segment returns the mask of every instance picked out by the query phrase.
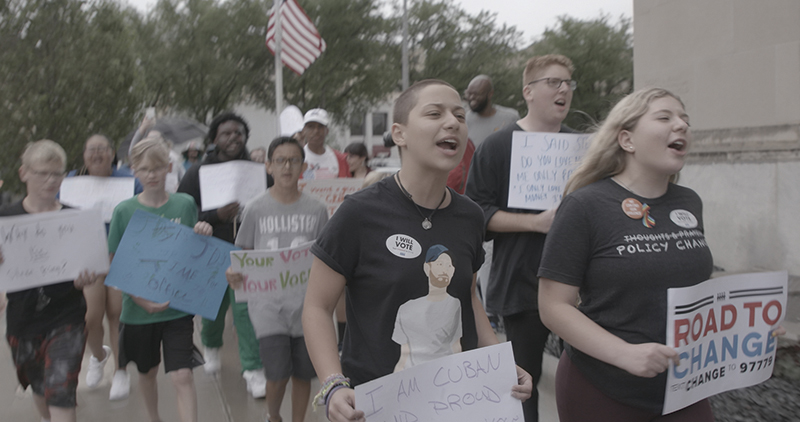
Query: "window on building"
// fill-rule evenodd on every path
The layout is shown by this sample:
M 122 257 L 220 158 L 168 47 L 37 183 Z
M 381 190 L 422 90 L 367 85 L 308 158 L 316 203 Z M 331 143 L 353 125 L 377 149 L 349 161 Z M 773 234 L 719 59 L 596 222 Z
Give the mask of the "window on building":
M 350 132 L 351 136 L 364 136 L 365 132 L 365 118 L 364 114 L 357 114 L 352 117 L 350 123 Z
M 388 117 L 387 113 L 372 113 L 372 119 L 373 131 L 372 129 L 373 136 L 382 136 L 384 132 L 388 131 Z

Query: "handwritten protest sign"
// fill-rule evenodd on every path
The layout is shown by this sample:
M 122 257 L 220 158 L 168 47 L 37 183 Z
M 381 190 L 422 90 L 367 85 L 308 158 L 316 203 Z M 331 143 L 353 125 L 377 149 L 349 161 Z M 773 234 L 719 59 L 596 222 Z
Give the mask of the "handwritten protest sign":
M 712 395 L 725 391 L 757 384 L 770 378 L 773 370 L 777 340 L 771 336 L 771 329 L 783 321 L 786 309 L 788 273 L 784 271 L 733 275 L 712 279 L 692 287 L 668 289 L 667 345 L 676 348 L 680 357 L 680 365 L 671 364 L 669 368 L 663 413 L 671 413 Z
M 172 308 L 193 314 L 198 314 L 210 320 L 216 319 L 220 304 L 228 286 L 224 273 L 229 265 L 228 254 L 236 246 L 213 237 L 198 235 L 191 228 L 137 209 L 127 226 L 116 252 L 105 283 L 129 294 L 159 303 L 169 301 Z
M 264 164 L 240 160 L 236 160 L 223 163 L 204 165 L 199 168 L 199 174 L 202 211 L 219 208 L 233 202 L 239 202 L 242 206 L 258 195 L 266 191 L 267 187 L 266 178 L 266 170 Z
M 59 197 L 61 202 L 70 206 L 83 209 L 95 208 L 100 210 L 104 222 L 110 222 L 114 208 L 121 202 L 133 196 L 135 179 L 131 177 L 109 177 L 82 176 L 65 178 L 61 184 Z
M 75 279 L 85 269 L 99 273 L 105 273 L 109 269 L 107 244 L 104 225 L 99 210 L 64 210 L 55 212 L 39 213 L 0 218 L 0 246 L 5 260 L 0 266 L 0 291 L 11 292 Z
M 313 259 L 313 254 L 309 251 L 314 242 L 311 241 L 292 248 L 279 249 L 271 251 L 263 250 L 230 251 L 231 268 L 235 271 L 243 273 L 244 281 L 240 289 L 235 290 L 236 302 L 246 302 L 253 300 L 279 302 L 288 306 L 293 303 L 298 307 L 302 305 L 307 285 L 308 277 Z
M 363 179 L 343 178 L 338 178 L 334 179 L 315 179 L 307 180 L 303 179 L 299 180 L 298 185 L 300 190 L 318 199 L 325 204 L 328 210 L 329 218 L 335 212 L 344 200 L 345 196 L 360 190 L 363 184 Z
M 508 198 L 508 208 L 543 210 L 554 208 L 560 203 L 566 183 L 589 147 L 589 134 L 547 133 L 515 131 L 512 138 L 512 148 Z
M 511 387 L 517 383 L 516 368 L 510 341 L 500 344 L 448 356 L 388 375 L 355 387 L 356 408 L 365 412 L 367 422 L 400 421 L 406 422 L 423 421 L 452 422 L 475 421 L 510 422 L 523 422 L 522 403 L 511 396 Z

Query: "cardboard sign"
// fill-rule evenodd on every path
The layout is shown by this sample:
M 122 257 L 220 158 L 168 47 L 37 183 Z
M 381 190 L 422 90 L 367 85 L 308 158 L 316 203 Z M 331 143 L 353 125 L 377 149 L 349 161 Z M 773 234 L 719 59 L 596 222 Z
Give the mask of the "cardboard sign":
M 266 191 L 267 187 L 266 176 L 266 169 L 264 164 L 241 160 L 235 160 L 223 163 L 204 165 L 199 168 L 199 175 L 202 211 L 206 211 L 222 207 L 233 202 L 239 202 L 242 206 L 260 194 Z
M 81 176 L 65 178 L 61 184 L 59 196 L 61 202 L 70 206 L 83 209 L 95 208 L 100 210 L 104 222 L 109 223 L 115 207 L 121 202 L 132 197 L 135 190 L 135 179 L 131 177 L 109 177 Z
M 315 241 L 311 241 L 293 248 L 278 249 L 273 251 L 261 250 L 230 251 L 231 268 L 235 271 L 243 273 L 244 281 L 240 289 L 235 290 L 236 302 L 261 301 L 267 301 L 280 302 L 285 304 L 294 303 L 299 307 L 302 303 L 306 289 L 311 266 L 313 261 L 313 255 L 310 250 Z
M 238 247 L 213 237 L 195 234 L 192 228 L 141 210 L 136 210 L 123 235 L 104 284 L 120 289 L 126 293 L 159 303 L 170 301 L 170 307 L 185 312 L 199 315 L 212 320 L 216 319 L 222 299 L 228 285 L 224 274 L 229 264 L 228 253 Z
M 512 139 L 512 149 L 509 179 L 508 208 L 545 210 L 557 207 L 563 196 L 566 182 L 577 167 L 589 147 L 589 135 L 580 134 L 528 132 L 514 131 Z
M 12 292 L 76 279 L 84 269 L 98 273 L 106 273 L 109 268 L 107 243 L 103 221 L 98 209 L 88 210 L 66 210 L 7 217 L 0 217 L 0 240 L 4 261 L 0 266 L 0 291 Z
M 717 393 L 758 384 L 770 378 L 774 367 L 777 339 L 771 336 L 771 330 L 783 321 L 786 311 L 788 273 L 784 271 L 733 275 L 712 279 L 692 287 L 668 289 L 667 345 L 676 349 L 680 356 L 680 365 L 669 364 L 668 375 L 663 414 L 671 413 Z
M 300 179 L 298 182 L 298 186 L 301 191 L 310 195 L 318 199 L 325 204 L 328 210 L 328 217 L 332 216 L 344 200 L 345 196 L 360 190 L 363 184 L 363 179 L 345 178 L 336 178 L 334 179 L 310 179 L 312 180 Z
M 522 404 L 519 400 L 511 396 L 511 388 L 517 383 L 516 368 L 510 341 L 500 344 L 451 355 L 388 375 L 355 387 L 356 408 L 365 412 L 367 422 L 388 421 L 430 421 L 445 422 L 486 421 L 523 422 Z

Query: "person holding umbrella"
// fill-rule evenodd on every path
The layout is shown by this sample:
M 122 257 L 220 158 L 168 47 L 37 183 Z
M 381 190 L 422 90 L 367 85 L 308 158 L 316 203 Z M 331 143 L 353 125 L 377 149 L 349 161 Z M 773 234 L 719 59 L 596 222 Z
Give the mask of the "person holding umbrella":
M 182 154 L 184 158 L 183 166 L 185 170 L 187 170 L 196 164 L 200 164 L 203 152 L 202 147 L 196 141 L 190 141 L 187 145 L 183 151 Z

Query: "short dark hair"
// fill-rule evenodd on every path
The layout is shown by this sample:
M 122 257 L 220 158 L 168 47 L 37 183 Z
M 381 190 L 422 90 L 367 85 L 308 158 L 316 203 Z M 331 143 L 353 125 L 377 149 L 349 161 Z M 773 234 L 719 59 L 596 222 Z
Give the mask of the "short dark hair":
M 416 106 L 418 98 L 419 91 L 431 85 L 443 85 L 451 88 L 456 91 L 457 91 L 452 85 L 442 80 L 436 79 L 426 79 L 415 83 L 405 90 L 401 94 L 394 103 L 393 114 L 393 119 L 394 123 L 407 124 L 410 111 Z
M 274 152 L 278 147 L 282 145 L 289 144 L 296 146 L 300 150 L 301 156 L 305 161 L 305 154 L 304 149 L 297 140 L 291 137 L 282 136 L 276 138 L 271 142 L 267 151 L 267 160 L 271 161 Z
M 217 136 L 218 129 L 220 125 L 228 121 L 235 121 L 243 125 L 245 133 L 245 143 L 249 138 L 249 127 L 245 120 L 240 116 L 232 112 L 226 112 L 215 117 L 209 126 L 208 133 L 206 137 L 206 144 L 213 144 Z
M 353 142 L 347 146 L 344 150 L 345 153 L 350 154 L 356 155 L 362 157 L 368 157 L 368 152 L 367 148 L 365 144 L 361 142 Z

